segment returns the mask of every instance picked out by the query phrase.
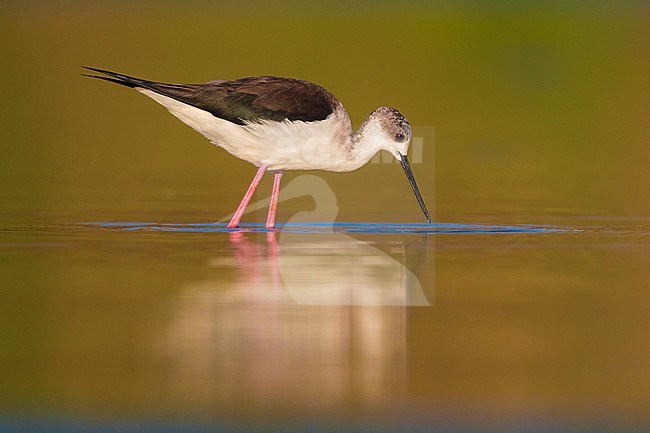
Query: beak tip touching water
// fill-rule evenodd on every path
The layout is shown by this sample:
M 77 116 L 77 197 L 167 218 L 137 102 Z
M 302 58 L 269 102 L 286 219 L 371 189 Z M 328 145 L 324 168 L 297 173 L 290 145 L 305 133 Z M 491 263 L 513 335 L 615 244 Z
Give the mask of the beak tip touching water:
M 432 222 L 428 211 L 420 192 L 408 160 L 407 155 L 399 153 L 400 158 L 400 163 L 405 172 L 406 175 L 415 195 L 418 202 L 425 216 L 428 224 Z

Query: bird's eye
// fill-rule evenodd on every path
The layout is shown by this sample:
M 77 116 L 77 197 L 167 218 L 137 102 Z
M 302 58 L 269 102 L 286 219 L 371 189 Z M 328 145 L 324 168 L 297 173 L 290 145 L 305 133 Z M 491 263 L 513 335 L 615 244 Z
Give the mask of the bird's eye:
M 394 137 L 395 141 L 400 142 L 404 142 L 406 140 L 406 136 L 405 135 L 401 133 L 396 133 Z

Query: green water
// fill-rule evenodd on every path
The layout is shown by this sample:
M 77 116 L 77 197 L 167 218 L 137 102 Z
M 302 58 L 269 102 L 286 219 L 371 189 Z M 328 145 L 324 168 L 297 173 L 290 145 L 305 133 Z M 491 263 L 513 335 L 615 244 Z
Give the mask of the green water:
M 643 3 L 546 6 L 460 3 L 333 3 L 328 7 L 288 2 L 277 8 L 254 2 L 235 7 L 204 2 L 141 4 L 77 2 L 4 3 L 0 21 L 2 97 L 0 139 L 0 431 L 26 419 L 46 420 L 35 431 L 53 430 L 49 420 L 95 425 L 199 425 L 267 429 L 288 425 L 303 430 L 382 426 L 452 430 L 470 429 L 645 430 L 650 424 L 650 334 L 650 169 L 648 117 L 648 7 Z M 85 223 L 138 222 L 181 226 L 219 221 L 234 210 L 256 168 L 215 148 L 152 101 L 130 90 L 80 77 L 81 65 L 102 67 L 155 80 L 187 83 L 262 74 L 302 77 L 326 86 L 344 102 L 356 126 L 378 105 L 394 105 L 408 117 L 421 140 L 421 159 L 411 164 L 436 223 L 517 226 L 532 224 L 559 229 L 542 233 L 246 233 L 134 230 Z M 399 165 L 378 161 L 352 173 L 286 173 L 282 185 L 298 191 L 279 204 L 278 221 L 421 223 L 423 217 Z M 253 201 L 267 198 L 272 184 L 268 175 Z M 265 221 L 265 208 L 245 216 L 245 221 Z

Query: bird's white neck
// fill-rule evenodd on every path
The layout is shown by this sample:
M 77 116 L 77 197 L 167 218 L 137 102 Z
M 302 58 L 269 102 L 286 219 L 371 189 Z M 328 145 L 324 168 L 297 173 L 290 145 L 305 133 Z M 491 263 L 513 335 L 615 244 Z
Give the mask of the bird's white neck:
M 377 124 L 371 118 L 367 118 L 364 122 L 357 130 L 349 135 L 349 146 L 350 152 L 358 168 L 364 165 L 380 151 L 383 149 L 384 139 L 381 135 Z

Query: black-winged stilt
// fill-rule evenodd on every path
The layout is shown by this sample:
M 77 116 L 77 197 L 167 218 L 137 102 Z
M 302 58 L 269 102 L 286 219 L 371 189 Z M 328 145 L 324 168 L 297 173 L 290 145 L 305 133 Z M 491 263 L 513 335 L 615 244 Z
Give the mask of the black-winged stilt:
M 169 84 L 144 80 L 101 69 L 85 67 L 106 76 L 87 75 L 136 89 L 164 106 L 176 117 L 233 155 L 257 166 L 258 170 L 227 228 L 238 227 L 247 206 L 266 171 L 274 171 L 274 180 L 266 227 L 274 228 L 281 179 L 283 170 L 323 170 L 339 172 L 353 171 L 364 165 L 380 150 L 387 150 L 400 162 L 427 221 L 431 222 L 428 211 L 418 188 L 407 157 L 411 136 L 410 124 L 400 112 L 391 107 L 381 107 L 373 111 L 357 131 L 353 131 L 348 113 L 335 96 L 322 87 L 308 81 L 271 76 L 248 77 L 231 81 L 219 80 L 201 84 Z

